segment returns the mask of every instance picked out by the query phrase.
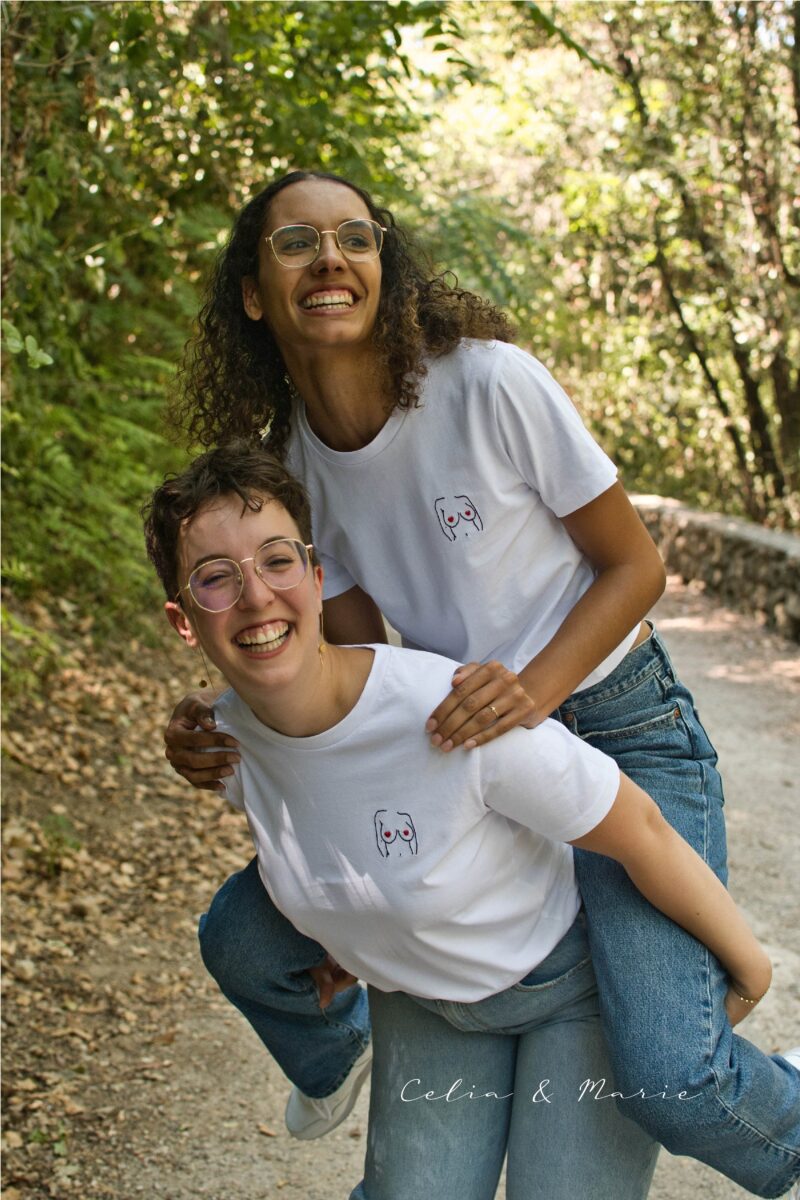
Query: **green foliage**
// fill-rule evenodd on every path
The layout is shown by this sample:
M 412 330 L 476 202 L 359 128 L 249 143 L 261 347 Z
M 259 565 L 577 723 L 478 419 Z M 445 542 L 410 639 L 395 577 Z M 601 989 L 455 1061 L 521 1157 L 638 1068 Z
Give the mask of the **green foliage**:
M 129 633 L 159 598 L 141 544 L 139 509 L 155 482 L 185 460 L 165 423 L 164 402 L 196 313 L 200 282 L 227 235 L 233 211 L 260 187 L 294 166 L 322 166 L 362 182 L 421 234 L 436 260 L 514 314 L 525 342 L 564 380 L 631 484 L 789 525 L 797 519 L 800 464 L 800 253 L 793 182 L 799 166 L 794 89 L 798 75 L 789 4 L 652 3 L 543 5 L 530 2 L 275 2 L 8 0 L 3 10 L 4 388 L 5 583 L 16 599 L 55 598 L 93 616 L 96 630 Z M 54 646 L 15 617 L 4 650 L 11 686 L 28 686 L 45 668 Z
M 632 486 L 719 507 L 781 527 L 800 522 L 800 238 L 795 205 L 800 152 L 797 130 L 797 57 L 790 4 L 652 3 L 602 6 L 577 3 L 553 6 L 550 29 L 523 3 L 476 7 L 463 32 L 492 82 L 456 90 L 440 104 L 417 175 L 438 259 L 458 267 L 461 280 L 509 307 L 519 323 L 521 337 L 565 383 Z
M 53 671 L 60 658 L 60 648 L 57 641 L 51 634 L 33 627 L 3 605 L 2 610 L 2 620 L 4 635 L 0 648 L 2 652 L 2 671 L 6 694 L 11 697 L 29 695 L 35 691 L 40 681 Z M 25 563 L 18 560 L 9 560 L 10 581 L 24 575 L 26 570 Z
M 63 868 L 65 856 L 81 847 L 81 842 L 73 825 L 67 816 L 60 812 L 50 811 L 42 820 L 40 824 L 41 831 L 39 845 L 34 853 L 41 871 L 47 878 L 53 878 L 59 875 Z
M 401 31 L 409 22 L 426 21 L 444 46 L 457 36 L 446 5 L 399 2 L 359 4 L 230 3 L 87 3 L 13 0 L 4 7 L 4 252 L 5 512 L 4 576 L 17 598 L 68 597 L 95 616 L 97 629 L 133 631 L 141 613 L 157 602 L 157 591 L 142 549 L 139 508 L 156 482 L 185 459 L 164 424 L 164 402 L 198 306 L 198 284 L 230 228 L 231 214 L 250 193 L 294 165 L 322 165 L 380 187 L 390 180 L 383 150 L 413 133 L 420 119 L 397 89 L 410 72 Z M 21 659 L 34 643 L 18 622 L 10 632 L 13 658 Z

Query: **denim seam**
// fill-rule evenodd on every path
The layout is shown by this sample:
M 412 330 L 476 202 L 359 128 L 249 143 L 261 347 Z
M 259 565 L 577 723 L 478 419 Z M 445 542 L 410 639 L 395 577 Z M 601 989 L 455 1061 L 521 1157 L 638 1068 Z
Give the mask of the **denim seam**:
M 342 1072 L 331 1089 L 324 1096 L 316 1097 L 316 1099 L 325 1099 L 334 1094 L 348 1077 L 355 1063 L 366 1048 L 369 1042 L 364 1043 L 352 1029 L 352 1028 L 344 1023 L 338 1022 L 325 1018 L 327 1025 L 331 1028 L 335 1028 L 345 1031 L 356 1045 L 356 1052 L 352 1060 L 345 1071 Z
M 716 1072 L 712 1072 L 714 1076 L 716 1092 L 716 1099 L 729 1118 L 735 1125 L 747 1130 L 761 1141 L 763 1147 L 779 1151 L 782 1155 L 786 1155 L 790 1164 L 794 1161 L 800 1164 L 800 1156 L 795 1148 L 788 1146 L 776 1141 L 757 1127 L 734 1112 L 720 1094 L 717 1076 Z M 783 1191 L 778 1195 L 784 1195 Z
M 535 992 L 542 993 L 560 984 L 569 980 L 580 970 L 591 964 L 591 955 L 587 956 L 575 964 L 564 973 L 551 980 L 538 984 L 524 984 L 521 980 L 512 986 L 512 990 L 519 991 L 523 994 L 530 994 Z
M 583 704 L 580 700 L 581 693 L 577 692 L 575 700 L 565 702 L 561 707 L 561 712 L 572 713 L 583 712 L 597 705 L 616 699 L 637 688 L 648 679 L 658 674 L 659 664 L 652 663 L 649 668 L 633 676 L 620 681 L 606 690 L 586 698 Z
M 710 951 L 706 950 L 705 957 L 706 968 L 705 975 L 706 1001 L 707 1001 L 706 1022 L 707 1060 L 714 1078 L 715 1098 L 730 1120 L 759 1138 L 765 1146 L 796 1157 L 796 1151 L 774 1140 L 732 1110 L 721 1094 L 718 1074 L 713 1065 L 713 1033 L 712 1022 L 713 1002 L 711 994 L 711 986 Z M 704 861 L 707 861 L 709 834 L 709 806 L 705 806 L 704 813 L 703 838 Z
M 617 740 L 628 738 L 635 734 L 641 737 L 643 733 L 654 732 L 671 723 L 676 724 L 681 720 L 686 723 L 676 701 L 673 701 L 670 711 L 660 716 L 638 724 L 627 725 L 619 729 L 606 730 L 588 729 L 572 729 L 582 740 L 598 739 L 611 743 Z

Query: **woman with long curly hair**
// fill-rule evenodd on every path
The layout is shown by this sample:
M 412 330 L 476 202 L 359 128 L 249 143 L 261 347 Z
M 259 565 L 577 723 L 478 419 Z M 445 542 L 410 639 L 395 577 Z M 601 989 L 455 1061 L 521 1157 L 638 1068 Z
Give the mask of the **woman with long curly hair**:
M 182 375 L 183 388 L 174 411 L 194 441 L 210 446 L 236 436 L 260 436 L 269 423 L 268 448 L 280 457 L 284 453 L 289 432 L 294 389 L 280 349 L 268 327 L 251 319 L 242 304 L 242 279 L 256 279 L 262 230 L 273 199 L 291 185 L 310 180 L 341 181 L 334 175 L 295 171 L 261 191 L 240 214 L 224 254 L 216 262 L 198 320 L 198 333 L 189 345 Z M 417 402 L 426 356 L 443 355 L 455 349 L 462 338 L 513 340 L 513 328 L 504 314 L 479 296 L 451 285 L 446 274 L 432 276 L 422 266 L 407 237 L 388 210 L 377 208 L 366 191 L 349 184 L 383 234 L 380 258 L 382 276 L 379 303 L 370 342 L 391 407 L 407 408 Z
M 324 634 L 334 644 L 383 642 L 382 612 L 407 644 L 462 663 L 424 730 L 440 753 L 466 753 L 520 725 L 533 727 L 549 716 L 616 760 L 724 882 L 726 874 L 722 789 L 713 748 L 658 636 L 644 616 L 664 588 L 664 567 L 606 457 L 585 430 L 568 398 L 541 364 L 511 343 L 511 326 L 494 307 L 424 268 L 390 214 L 348 181 L 314 172 L 294 172 L 264 189 L 242 212 L 212 278 L 197 337 L 188 352 L 178 413 L 193 438 L 207 445 L 238 435 L 260 439 L 301 477 L 309 492 L 315 517 L 314 541 L 325 569 Z M 700 944 L 646 903 L 613 860 L 577 851 L 574 864 L 585 907 L 604 1024 L 624 1113 L 672 1151 L 700 1158 L 760 1196 L 779 1196 L 800 1176 L 800 1072 L 784 1056 L 767 1057 L 731 1031 L 762 995 L 729 998 L 725 972 Z M 327 958 L 325 948 L 298 933 L 273 906 L 253 863 L 226 882 L 200 924 L 204 962 L 227 997 L 241 1010 L 294 1083 L 286 1123 L 297 1137 L 319 1137 L 345 1118 L 369 1069 L 369 1023 L 364 993 Z M 237 756 L 234 740 L 212 732 L 213 712 L 198 696 L 180 704 L 167 731 L 168 758 L 194 784 L 221 790 Z M 264 620 L 235 634 L 241 654 L 280 656 L 296 635 L 290 620 Z

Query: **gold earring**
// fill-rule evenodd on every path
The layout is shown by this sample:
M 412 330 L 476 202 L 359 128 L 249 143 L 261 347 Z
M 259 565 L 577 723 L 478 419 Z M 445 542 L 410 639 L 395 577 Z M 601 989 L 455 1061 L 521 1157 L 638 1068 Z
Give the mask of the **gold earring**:
M 320 610 L 319 622 L 320 641 L 318 647 L 318 652 L 321 664 L 323 664 L 326 647 L 323 624 L 323 614 Z
M 200 654 L 205 670 L 206 675 L 210 675 L 210 672 L 202 648 L 198 642 L 197 648 Z M 199 686 L 201 689 L 209 686 L 209 680 L 202 676 L 199 682 Z

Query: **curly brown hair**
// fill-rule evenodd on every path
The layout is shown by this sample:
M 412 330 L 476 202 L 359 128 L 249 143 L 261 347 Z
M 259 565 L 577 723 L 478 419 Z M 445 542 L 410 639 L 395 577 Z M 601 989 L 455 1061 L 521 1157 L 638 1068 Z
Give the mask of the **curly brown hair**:
M 301 181 L 321 178 L 347 186 L 366 204 L 372 218 L 387 229 L 382 252 L 382 286 L 373 339 L 393 401 L 389 408 L 415 406 L 425 372 L 424 355 L 439 356 L 452 350 L 462 338 L 513 340 L 514 328 L 500 309 L 473 293 L 459 288 L 452 272 L 433 274 L 389 210 L 378 207 L 366 191 L 339 176 L 325 172 L 293 171 L 262 190 L 242 210 L 210 276 L 195 336 L 188 342 L 179 379 L 179 391 L 172 405 L 173 416 L 192 441 L 208 447 L 233 437 L 264 439 L 265 448 L 282 458 L 289 433 L 293 389 L 280 352 L 265 322 L 251 320 L 244 311 L 241 289 L 242 277 L 258 275 L 258 246 L 273 198 L 283 189 Z

